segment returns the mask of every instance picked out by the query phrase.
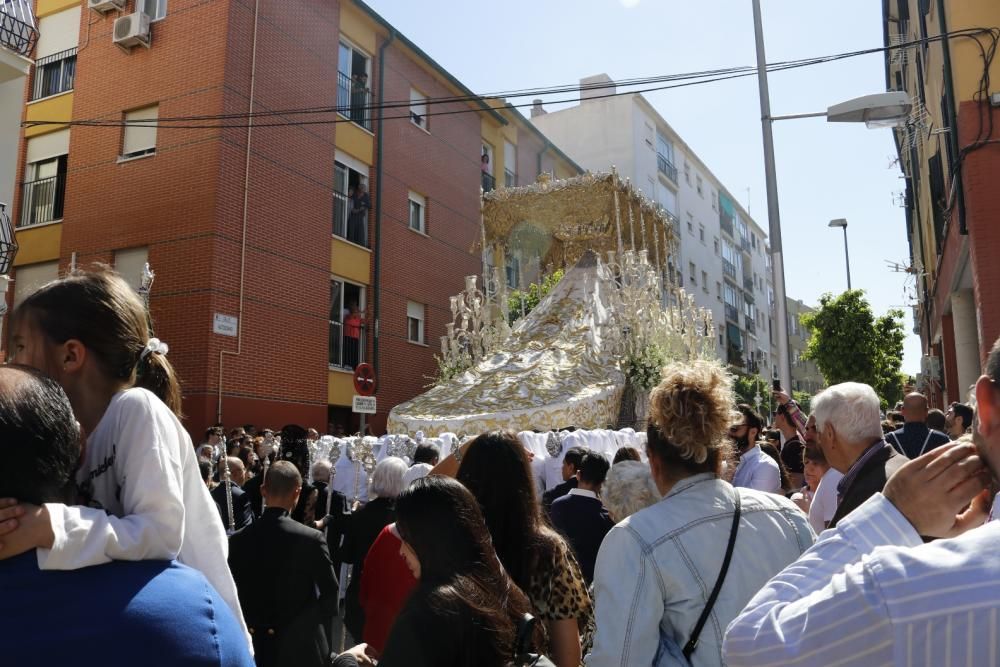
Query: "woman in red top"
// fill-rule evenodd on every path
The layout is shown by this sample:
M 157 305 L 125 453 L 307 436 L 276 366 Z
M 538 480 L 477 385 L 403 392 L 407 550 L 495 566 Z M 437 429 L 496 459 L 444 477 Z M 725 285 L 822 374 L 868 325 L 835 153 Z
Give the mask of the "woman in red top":
M 364 315 L 360 311 L 356 302 L 349 304 L 349 312 L 344 319 L 343 323 L 344 339 L 345 344 L 344 349 L 344 361 L 347 366 L 353 369 L 358 365 L 360 358 L 361 331 L 364 324 Z
M 363 641 L 381 654 L 396 617 L 417 582 L 400 553 L 401 542 L 394 523 L 383 528 L 365 557 L 359 600 L 365 614 Z

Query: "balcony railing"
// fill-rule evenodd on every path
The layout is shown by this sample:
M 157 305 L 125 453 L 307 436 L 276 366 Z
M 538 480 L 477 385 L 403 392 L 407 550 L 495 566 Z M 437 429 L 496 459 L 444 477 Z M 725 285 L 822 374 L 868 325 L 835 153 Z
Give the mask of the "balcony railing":
M 0 0 L 0 45 L 9 49 L 24 57 L 29 57 L 38 38 L 38 34 L 33 13 L 31 0 Z
M 745 328 L 747 332 L 751 334 L 755 334 L 756 330 L 755 321 L 747 316 L 745 319 Z
M 346 194 L 334 191 L 334 202 L 332 234 L 353 243 L 368 248 L 367 240 L 368 228 L 368 211 L 353 213 L 351 201 Z
M 35 63 L 31 101 L 73 90 L 74 85 L 77 54 L 77 47 L 39 59 Z
M 515 172 L 505 168 L 504 181 L 505 187 L 515 187 L 517 181 Z
M 744 236 L 741 236 L 740 241 L 740 245 L 742 250 L 748 253 L 752 252 L 752 248 L 750 239 Z
M 657 160 L 658 170 L 675 183 L 677 182 L 678 172 L 677 168 L 665 157 L 663 155 L 657 154 Z
M 369 131 L 372 131 L 371 115 L 372 103 L 372 94 L 370 90 L 356 80 L 342 72 L 338 72 L 337 103 L 337 112 Z
M 63 219 L 63 209 L 65 194 L 65 174 L 60 174 L 54 177 L 23 183 L 21 191 L 21 215 L 17 227 L 24 227 Z
M 723 269 L 725 274 L 734 280 L 736 279 L 736 268 L 734 264 L 727 260 L 723 258 Z
M 731 321 L 738 324 L 739 320 L 739 311 L 737 307 L 729 304 L 725 304 L 725 310 L 726 318 Z
M 743 276 L 743 286 L 745 290 L 752 292 L 755 286 L 752 277 Z
M 483 193 L 488 193 L 495 189 L 496 185 L 496 179 L 492 175 L 485 172 L 481 172 L 481 186 Z
M 357 365 L 365 362 L 366 350 L 366 327 L 362 325 L 353 327 L 349 324 L 335 321 L 329 321 L 329 363 L 331 367 L 354 371 Z

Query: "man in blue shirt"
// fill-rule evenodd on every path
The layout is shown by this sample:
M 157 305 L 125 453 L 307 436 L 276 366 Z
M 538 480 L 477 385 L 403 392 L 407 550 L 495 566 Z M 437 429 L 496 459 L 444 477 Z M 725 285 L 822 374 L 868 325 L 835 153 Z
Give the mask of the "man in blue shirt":
M 99 664 L 105 667 L 132 665 L 252 667 L 254 663 L 239 624 L 220 597 L 199 572 L 172 561 L 115 562 L 69 571 L 40 571 L 34 550 L 0 562 L 0 627 L 0 655 L 4 664 L 17 665 Z M 65 394 L 57 383 L 26 367 L 2 366 L 0 372 L 0 496 L 36 504 L 74 501 L 75 490 L 73 479 L 81 453 L 81 434 Z
M 900 453 L 911 460 L 925 453 L 950 442 L 949 436 L 943 432 L 928 428 L 925 423 L 928 413 L 928 403 L 926 397 L 922 394 L 916 392 L 907 395 L 903 400 L 902 412 L 905 422 L 903 427 L 888 434 L 885 439 L 891 445 Z

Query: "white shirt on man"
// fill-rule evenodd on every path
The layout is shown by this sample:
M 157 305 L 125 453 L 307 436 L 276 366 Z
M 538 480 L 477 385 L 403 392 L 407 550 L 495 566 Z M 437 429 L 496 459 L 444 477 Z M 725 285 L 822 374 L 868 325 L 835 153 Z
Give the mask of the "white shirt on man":
M 823 476 L 820 481 L 810 504 L 808 515 L 810 523 L 818 536 L 832 520 L 838 506 L 837 486 L 844 475 L 831 467 Z
M 724 663 L 732 667 L 831 665 L 1000 665 L 1000 560 L 996 555 L 1000 540 L 1000 524 L 993 521 L 955 538 L 924 543 L 917 531 L 884 495 L 877 493 L 823 535 L 811 549 L 768 582 L 728 627 L 723 650 Z
M 755 445 L 742 454 L 732 481 L 733 486 L 749 488 L 776 494 L 783 495 L 778 464 L 774 460 Z

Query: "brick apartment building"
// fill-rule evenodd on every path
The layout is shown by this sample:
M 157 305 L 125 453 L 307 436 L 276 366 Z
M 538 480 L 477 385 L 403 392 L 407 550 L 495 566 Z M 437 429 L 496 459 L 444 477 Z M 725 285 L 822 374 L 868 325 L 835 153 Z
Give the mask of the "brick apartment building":
M 27 81 L 14 215 L 20 244 L 10 305 L 73 265 L 112 264 L 137 287 L 142 265 L 148 261 L 156 275 L 149 302 L 158 337 L 168 342 L 183 383 L 188 426 L 195 435 L 214 422 L 279 426 L 289 422 L 355 431 L 358 417 L 351 414 L 351 368 L 359 361 L 371 362 L 379 373 L 379 410 L 370 423 L 378 434 L 390 408 L 422 391 L 436 371 L 433 352 L 449 318 L 448 297 L 462 289 L 462 276 L 481 273 L 480 190 L 503 172 L 507 184 L 531 182 L 541 170 L 565 177 L 580 169 L 541 136 L 514 108 L 482 101 L 364 3 L 356 1 L 275 0 L 65 0 L 36 0 L 39 36 L 33 76 Z M 366 184 L 373 209 L 368 216 L 352 214 L 348 193 Z M 343 322 L 353 303 L 365 314 L 362 330 Z M 481 154 L 490 153 L 490 174 L 483 176 Z M 435 105 L 435 98 L 459 96 L 463 100 Z
M 981 91 L 982 83 L 1000 78 L 1000 62 L 983 56 L 989 53 L 992 37 L 980 28 L 1000 25 L 1000 6 L 996 3 L 971 3 L 958 0 L 883 0 L 883 24 L 886 44 L 911 44 L 885 53 L 887 87 L 908 92 L 915 107 L 907 124 L 895 131 L 899 165 L 905 182 L 906 229 L 915 284 L 914 332 L 920 334 L 924 353 L 917 385 L 939 407 L 967 399 L 970 386 L 977 380 L 989 349 L 1000 334 L 1000 313 L 992 300 L 1000 284 L 1000 267 L 995 258 L 1000 246 L 1000 190 L 996 187 L 1000 158 L 996 128 L 1000 128 L 1000 103 L 991 100 L 997 88 Z M 937 36 L 953 31 L 966 31 L 966 35 L 942 40 Z

